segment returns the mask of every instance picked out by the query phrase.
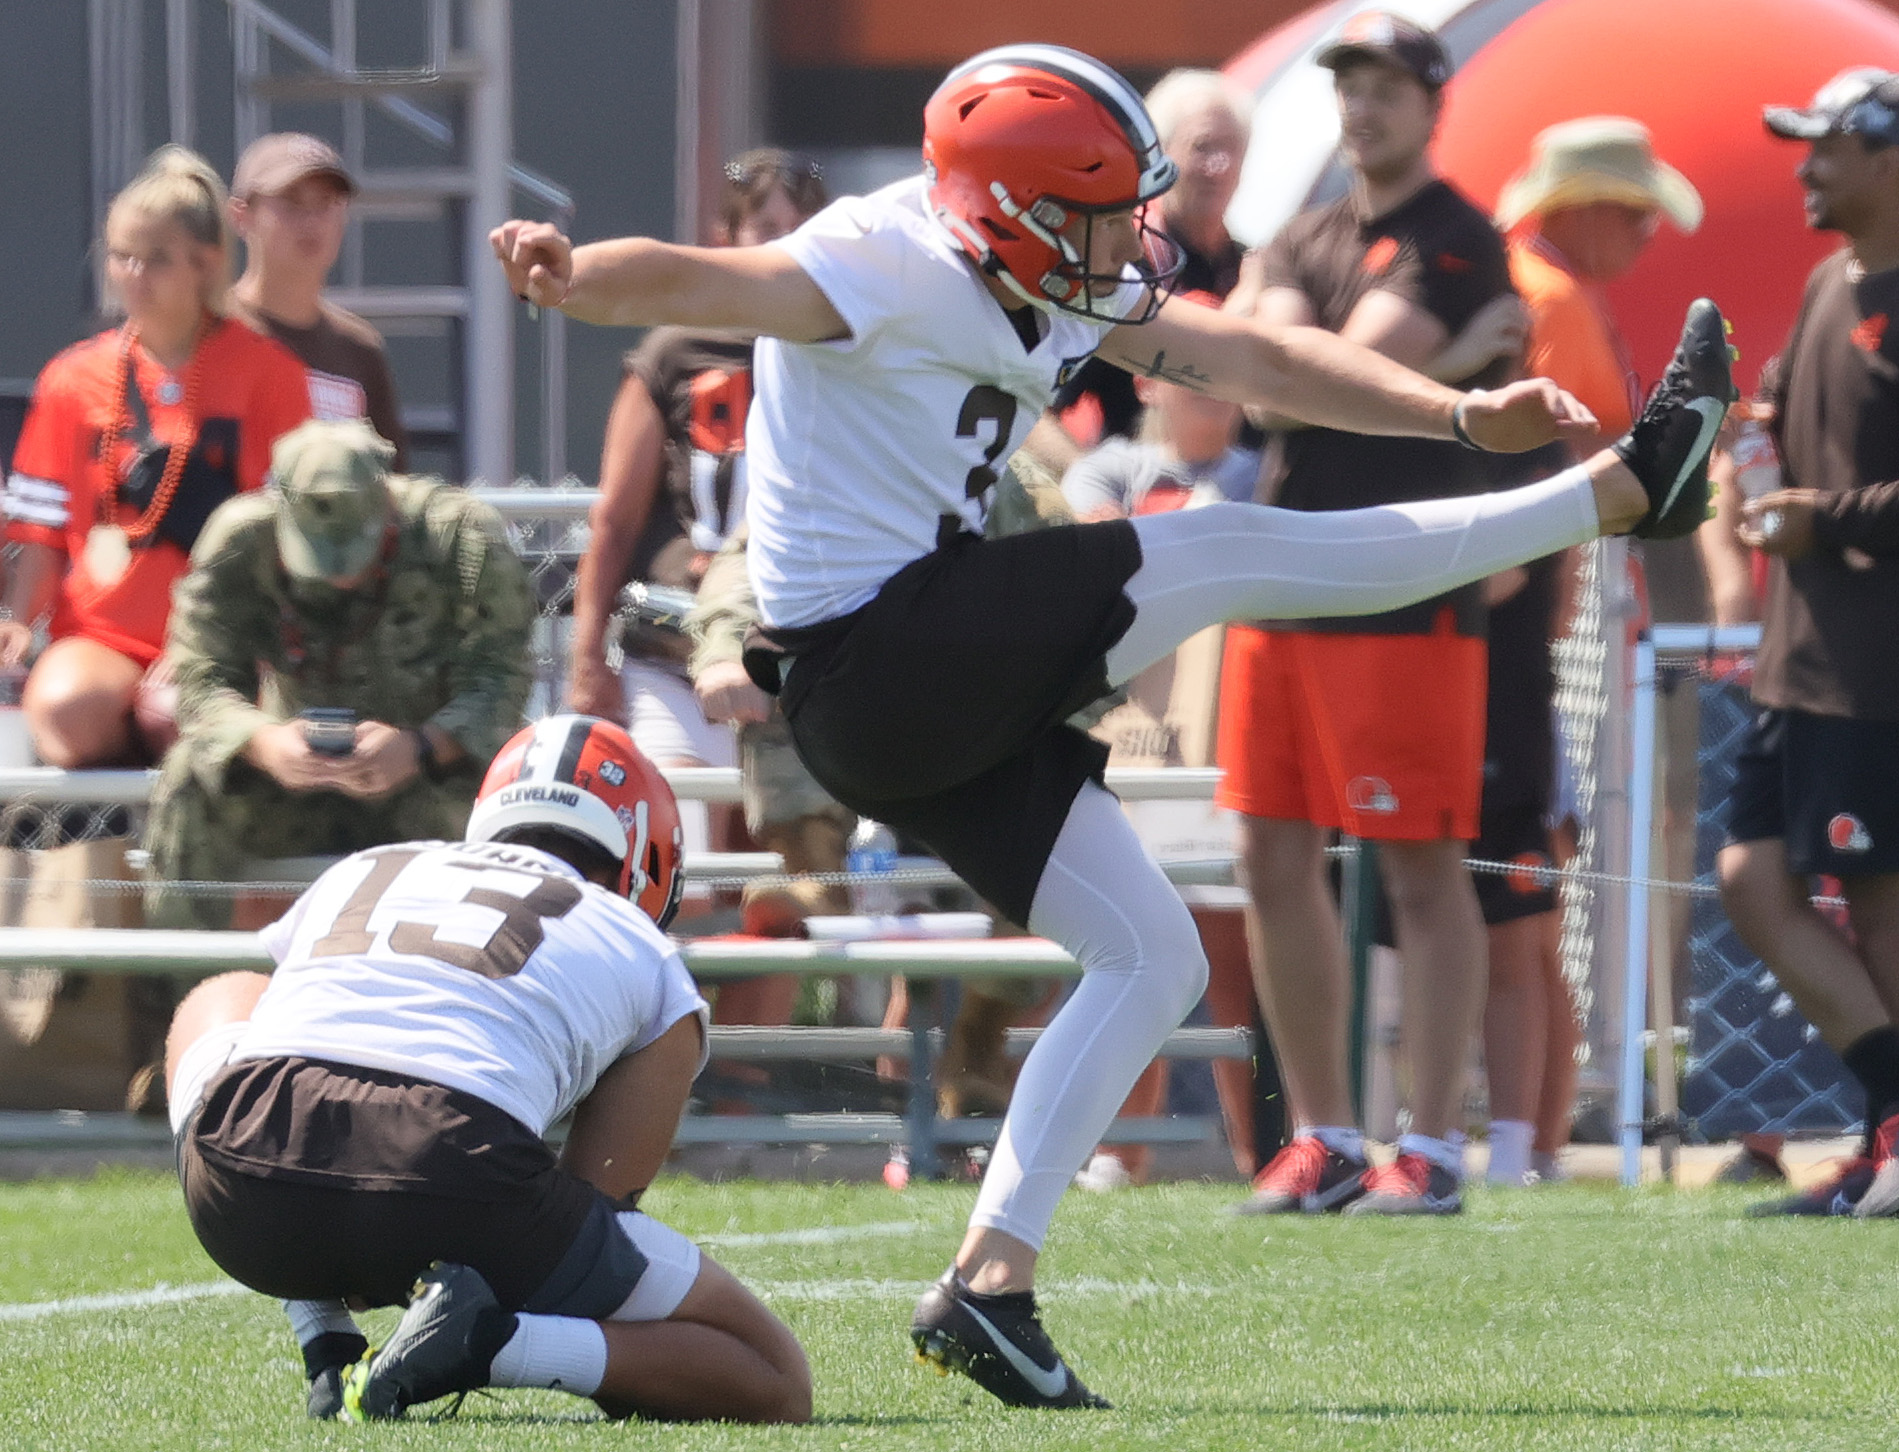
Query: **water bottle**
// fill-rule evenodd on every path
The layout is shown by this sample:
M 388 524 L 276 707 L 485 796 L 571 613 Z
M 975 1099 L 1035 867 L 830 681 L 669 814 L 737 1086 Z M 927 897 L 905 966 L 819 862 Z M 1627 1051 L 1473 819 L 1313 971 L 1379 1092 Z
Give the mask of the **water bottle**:
M 1736 483 L 1744 498 L 1750 501 L 1761 498 L 1781 488 L 1781 466 L 1776 446 L 1764 419 L 1751 416 L 1743 422 L 1733 451 Z M 1780 528 L 1781 518 L 1779 511 L 1770 511 L 1759 519 L 1762 535 L 1771 536 Z
M 897 847 L 895 836 L 887 826 L 863 817 L 852 836 L 846 857 L 846 870 L 855 876 L 850 888 L 854 912 L 868 916 L 891 916 L 897 911 L 898 895 L 893 879 L 896 867 Z

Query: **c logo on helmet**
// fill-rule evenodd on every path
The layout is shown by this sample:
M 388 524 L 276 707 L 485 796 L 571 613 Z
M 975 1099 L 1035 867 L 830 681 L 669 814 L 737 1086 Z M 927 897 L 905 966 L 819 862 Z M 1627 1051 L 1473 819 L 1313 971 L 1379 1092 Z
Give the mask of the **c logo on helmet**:
M 1851 813 L 1840 813 L 1830 819 L 1827 826 L 1828 843 L 1835 852 L 1857 854 L 1869 851 L 1874 844 L 1863 822 Z

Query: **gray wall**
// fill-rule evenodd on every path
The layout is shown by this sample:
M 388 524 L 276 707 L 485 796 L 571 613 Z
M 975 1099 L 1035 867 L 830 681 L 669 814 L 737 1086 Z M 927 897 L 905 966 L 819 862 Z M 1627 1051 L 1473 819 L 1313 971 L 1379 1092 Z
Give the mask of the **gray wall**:
M 516 156 L 576 196 L 575 235 L 588 239 L 633 232 L 670 236 L 674 211 L 674 6 L 661 0 L 516 0 L 514 7 Z M 0 381 L 30 379 L 53 353 L 102 326 L 96 310 L 89 253 L 98 223 L 92 205 L 88 4 L 83 0 L 0 0 L 0 210 L 0 256 Z M 569 325 L 567 463 L 585 479 L 596 474 L 601 432 L 630 333 Z M 234 134 L 229 7 L 221 0 L 196 0 L 197 145 L 228 177 Z M 419 6 L 405 0 L 359 0 L 363 64 L 414 63 Z M 146 71 L 141 108 L 147 150 L 168 140 L 164 0 L 141 0 Z M 517 327 L 517 470 L 539 469 L 539 332 L 522 318 Z M 424 272 L 454 254 L 454 239 L 441 229 L 370 233 L 369 250 L 379 263 Z M 393 338 L 392 351 L 404 396 L 420 402 L 441 391 L 441 349 Z M 276 0 L 284 16 L 321 39 L 327 34 L 329 0 Z M 303 126 L 337 138 L 337 106 L 280 107 L 275 123 Z M 421 162 L 445 157 L 395 154 L 408 143 L 371 121 L 371 157 Z M 11 444 L 0 408 L 0 452 Z

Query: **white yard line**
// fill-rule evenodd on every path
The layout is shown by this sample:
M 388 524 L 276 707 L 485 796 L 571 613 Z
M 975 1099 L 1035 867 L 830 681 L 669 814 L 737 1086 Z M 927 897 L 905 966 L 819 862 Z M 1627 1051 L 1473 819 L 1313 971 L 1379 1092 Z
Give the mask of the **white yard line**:
M 58 1315 L 113 1311 L 181 1303 L 214 1297 L 253 1294 L 245 1287 L 230 1279 L 174 1286 L 162 1284 L 144 1291 L 103 1294 L 32 1303 L 0 1304 L 0 1322 L 40 1320 Z
M 74 1297 L 31 1303 L 0 1303 L 0 1323 L 36 1321 L 62 1315 L 81 1315 L 187 1303 L 203 1299 L 253 1294 L 231 1279 L 179 1285 L 161 1284 L 147 1290 Z M 779 1281 L 746 1276 L 746 1281 L 768 1298 L 807 1301 L 840 1301 L 856 1299 L 901 1300 L 917 1297 L 926 1285 L 921 1280 L 853 1278 Z M 775 1232 L 714 1234 L 695 1237 L 701 1245 L 727 1247 L 828 1244 L 857 1238 L 895 1237 L 938 1228 L 924 1222 L 906 1221 L 820 1227 Z M 1204 1297 L 1228 1294 L 1232 1286 L 1205 1282 L 1139 1280 L 1123 1281 L 1092 1277 L 1053 1280 L 1045 1289 L 1052 1299 L 1109 1297 L 1132 1298 L 1179 1296 Z
M 887 1237 L 900 1236 L 937 1228 L 929 1223 L 915 1220 L 854 1225 L 836 1225 L 786 1231 L 753 1233 L 726 1233 L 692 1236 L 699 1245 L 711 1247 L 757 1247 L 761 1246 L 826 1244 L 866 1237 Z

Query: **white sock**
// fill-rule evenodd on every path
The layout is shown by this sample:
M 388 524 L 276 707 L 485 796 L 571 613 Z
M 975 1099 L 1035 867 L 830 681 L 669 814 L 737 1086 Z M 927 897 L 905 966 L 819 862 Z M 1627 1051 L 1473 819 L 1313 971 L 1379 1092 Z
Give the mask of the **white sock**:
M 1142 847 L 1117 799 L 1092 781 L 1077 794 L 1038 885 L 1027 927 L 1067 947 L 1086 969 L 1078 986 L 1024 1061 L 970 1223 L 1004 1231 L 1039 1249 L 1060 1197 L 1106 1132 L 1135 1081 L 1203 993 L 1209 968 L 1192 918 L 1176 890 Z
M 579 1318 L 519 1313 L 515 1334 L 495 1357 L 490 1370 L 490 1386 L 551 1389 L 589 1397 L 600 1387 L 606 1373 L 607 1344 L 603 1329 L 597 1322 Z
M 1366 1158 L 1363 1132 L 1355 1126 L 1322 1125 L 1297 1128 L 1296 1136 L 1313 1136 L 1334 1153 L 1356 1160 L 1362 1161 Z
M 1461 1180 L 1464 1174 L 1463 1153 L 1465 1137 L 1462 1133 L 1454 1132 L 1442 1139 L 1422 1134 L 1410 1133 L 1401 1136 L 1398 1145 L 1399 1153 L 1418 1153 Z
M 1492 1120 L 1488 1127 L 1489 1161 L 1485 1179 L 1492 1184 L 1519 1186 L 1523 1184 L 1530 1166 L 1530 1155 L 1536 1127 L 1527 1121 Z
M 285 1300 L 283 1304 L 298 1346 L 307 1346 L 320 1336 L 328 1333 L 363 1334 L 341 1299 Z

